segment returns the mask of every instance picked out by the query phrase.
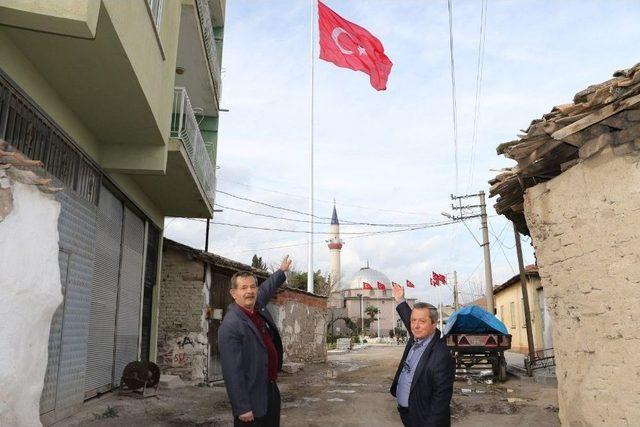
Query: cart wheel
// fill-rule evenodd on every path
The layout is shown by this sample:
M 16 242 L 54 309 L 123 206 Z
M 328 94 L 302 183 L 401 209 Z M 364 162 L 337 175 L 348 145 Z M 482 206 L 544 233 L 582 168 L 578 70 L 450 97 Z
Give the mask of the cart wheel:
M 503 382 L 507 380 L 507 364 L 506 359 L 502 356 L 501 356 L 498 362 L 498 381 Z

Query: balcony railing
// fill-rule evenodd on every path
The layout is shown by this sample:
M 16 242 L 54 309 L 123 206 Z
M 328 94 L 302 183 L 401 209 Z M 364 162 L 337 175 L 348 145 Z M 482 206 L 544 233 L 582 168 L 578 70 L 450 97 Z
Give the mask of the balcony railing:
M 196 117 L 185 88 L 181 87 L 174 88 L 174 99 L 171 129 L 171 137 L 182 140 L 198 179 L 205 192 L 207 198 L 213 209 L 215 193 L 215 169 L 212 163 L 204 142 Z
M 213 81 L 216 103 L 216 104 L 219 109 L 219 104 L 221 89 L 221 73 L 220 62 L 219 64 L 215 39 L 208 0 L 195 0 L 196 8 L 202 31 L 209 70 Z

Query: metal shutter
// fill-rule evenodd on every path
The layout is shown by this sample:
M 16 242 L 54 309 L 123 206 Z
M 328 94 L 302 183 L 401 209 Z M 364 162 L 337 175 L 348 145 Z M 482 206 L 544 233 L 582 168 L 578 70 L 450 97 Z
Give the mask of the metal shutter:
M 84 396 L 84 382 L 92 279 L 93 271 L 96 206 L 69 190 L 59 193 L 58 198 L 62 206 L 58 224 L 60 252 L 59 258 L 64 302 L 54 316 L 50 332 L 49 347 L 49 358 L 42 399 L 41 413 L 82 404 Z
M 40 403 L 40 413 L 46 413 L 55 409 L 57 382 L 58 373 L 60 358 L 60 349 L 62 329 L 62 321 L 64 309 L 64 301 L 58 308 L 54 314 L 52 320 L 48 345 L 48 361 Z M 67 281 L 67 274 L 69 262 L 69 253 L 61 250 L 59 252 L 59 264 L 61 279 L 61 288 L 64 294 Z
M 113 371 L 116 312 L 121 249 L 123 213 L 123 204 L 107 189 L 102 185 L 98 210 L 96 230 L 96 254 L 91 299 L 91 308 L 86 366 L 85 397 L 90 397 L 111 388 Z
M 138 359 L 138 349 L 142 287 L 143 283 L 144 239 L 144 221 L 130 210 L 125 207 L 123 234 L 123 241 L 117 309 L 115 361 L 113 380 L 114 387 L 118 385 L 123 371 L 126 364 Z

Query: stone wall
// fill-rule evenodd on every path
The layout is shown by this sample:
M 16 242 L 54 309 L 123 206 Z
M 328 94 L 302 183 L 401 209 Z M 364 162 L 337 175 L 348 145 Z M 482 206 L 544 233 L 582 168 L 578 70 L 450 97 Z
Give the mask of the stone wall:
M 199 381 L 206 379 L 208 354 L 207 323 L 205 316 L 209 295 L 209 291 L 203 278 L 204 270 L 204 263 L 193 259 L 185 252 L 166 247 L 163 254 L 158 327 L 158 363 L 163 373 L 180 375 L 181 379 Z
M 267 308 L 272 315 L 281 334 L 284 348 L 284 362 L 316 363 L 325 362 L 327 357 L 326 348 L 327 304 L 327 298 L 313 295 L 302 291 L 285 289 L 272 298 Z
M 3 304 L 0 308 L 0 359 L 0 426 L 40 426 L 39 405 L 47 366 L 48 342 L 52 317 L 62 298 L 58 254 L 58 232 L 57 227 L 60 205 L 53 197 L 40 191 L 37 186 L 24 184 L 10 178 L 7 174 L 11 172 L 2 167 L 0 171 L 0 300 Z
M 640 155 L 636 152 L 617 155 L 611 147 L 606 147 L 601 152 L 566 171 L 552 180 L 529 189 L 525 198 L 525 212 L 537 255 L 538 265 L 553 323 L 553 337 L 556 359 L 561 423 L 570 426 L 605 425 L 640 425 L 640 267 Z

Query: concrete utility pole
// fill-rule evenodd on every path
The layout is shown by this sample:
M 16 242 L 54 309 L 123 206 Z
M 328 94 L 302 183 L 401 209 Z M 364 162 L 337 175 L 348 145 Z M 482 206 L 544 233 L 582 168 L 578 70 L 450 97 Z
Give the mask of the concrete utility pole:
M 490 249 L 488 230 L 488 222 L 486 210 L 485 195 L 484 191 L 479 192 L 481 215 L 481 219 L 483 239 L 482 245 L 484 250 L 485 278 L 485 291 L 487 303 L 487 308 L 490 314 L 494 314 L 495 312 L 494 308 L 493 287 L 492 273 Z
M 473 236 L 477 243 L 483 248 L 485 271 L 485 295 L 487 306 L 487 311 L 492 314 L 495 314 L 494 306 L 493 285 L 490 248 L 488 229 L 488 222 L 486 210 L 485 194 L 483 190 L 478 193 L 460 196 L 451 195 L 451 199 L 458 202 L 458 205 L 452 204 L 452 209 L 461 211 L 457 217 L 444 212 L 442 214 L 447 217 L 456 221 L 461 221 Z M 480 243 L 465 222 L 465 219 L 478 218 L 479 217 L 481 221 L 483 241 Z M 472 198 L 479 197 L 480 204 L 476 205 L 462 205 L 462 199 Z M 480 209 L 480 214 L 473 210 L 478 208 Z
M 529 357 L 529 361 L 526 365 L 528 375 L 532 376 L 531 367 L 531 363 L 535 357 L 535 351 L 531 321 L 530 309 L 526 277 L 522 251 L 521 244 L 520 234 L 517 229 L 515 223 L 513 223 L 518 261 L 522 293 L 526 326 L 527 337 Z
M 457 271 L 454 270 L 454 291 L 453 289 L 454 295 L 454 310 L 458 310 L 459 306 L 458 286 L 457 275 Z

